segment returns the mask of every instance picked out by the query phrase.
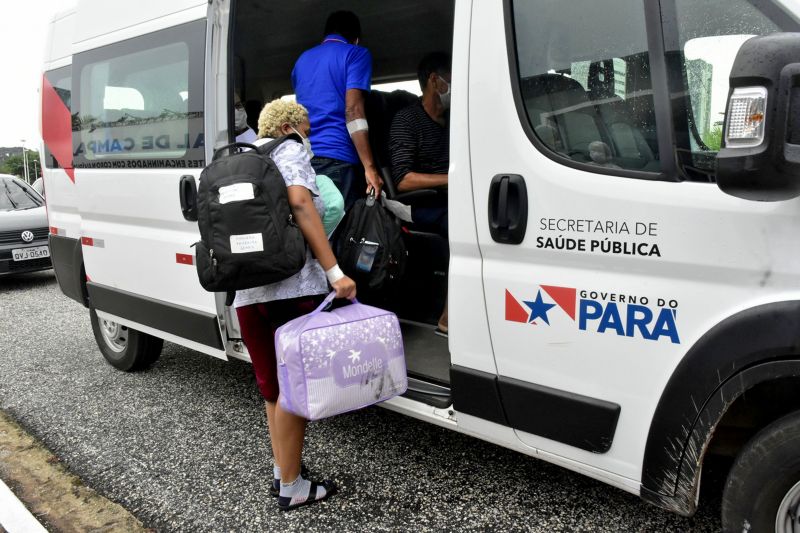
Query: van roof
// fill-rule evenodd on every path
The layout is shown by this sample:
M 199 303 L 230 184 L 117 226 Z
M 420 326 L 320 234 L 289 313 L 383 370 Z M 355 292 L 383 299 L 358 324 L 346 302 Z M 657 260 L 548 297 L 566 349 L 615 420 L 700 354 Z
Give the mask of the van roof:
M 70 7 L 70 8 L 56 12 L 56 14 L 52 17 L 51 22 L 55 23 L 62 19 L 74 14 L 76 10 L 76 6 L 74 5 Z

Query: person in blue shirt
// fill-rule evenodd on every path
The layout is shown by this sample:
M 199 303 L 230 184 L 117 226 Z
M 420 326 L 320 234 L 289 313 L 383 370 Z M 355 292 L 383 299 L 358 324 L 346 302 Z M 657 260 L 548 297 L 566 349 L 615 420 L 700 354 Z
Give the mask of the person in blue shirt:
M 361 34 L 360 21 L 354 13 L 347 11 L 337 11 L 328 16 L 322 43 L 304 52 L 297 60 L 292 72 L 292 81 L 297 101 L 308 110 L 311 127 L 310 141 L 315 155 L 311 163 L 317 173 L 329 176 L 337 186 L 345 200 L 345 209 L 349 209 L 356 200 L 363 195 L 362 178 L 366 181 L 366 191 L 374 190 L 379 196 L 383 182 L 373 158 L 368 136 L 368 125 L 365 113 L 365 92 L 371 89 L 372 57 L 367 49 L 358 45 Z

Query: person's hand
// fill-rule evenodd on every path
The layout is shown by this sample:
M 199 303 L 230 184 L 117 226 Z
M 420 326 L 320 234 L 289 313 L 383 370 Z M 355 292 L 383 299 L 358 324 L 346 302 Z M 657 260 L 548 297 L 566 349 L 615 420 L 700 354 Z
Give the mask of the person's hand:
M 383 184 L 383 181 L 376 167 L 371 167 L 369 168 L 365 168 L 365 176 L 367 184 L 367 189 L 366 191 L 368 195 L 373 189 L 375 192 L 375 197 L 380 199 L 380 195 Z
M 356 297 L 356 284 L 350 277 L 346 276 L 331 284 L 333 289 L 336 291 L 336 298 L 343 298 L 352 299 Z

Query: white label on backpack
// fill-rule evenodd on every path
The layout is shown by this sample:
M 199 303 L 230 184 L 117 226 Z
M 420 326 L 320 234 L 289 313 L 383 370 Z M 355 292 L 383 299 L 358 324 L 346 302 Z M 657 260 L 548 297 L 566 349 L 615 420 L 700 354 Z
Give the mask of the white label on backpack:
M 219 204 L 225 204 L 236 201 L 249 200 L 254 199 L 254 187 L 252 183 L 237 183 L 219 188 Z
M 253 233 L 255 234 L 231 235 L 230 238 L 230 247 L 232 253 L 245 253 L 263 251 L 263 241 L 261 233 Z

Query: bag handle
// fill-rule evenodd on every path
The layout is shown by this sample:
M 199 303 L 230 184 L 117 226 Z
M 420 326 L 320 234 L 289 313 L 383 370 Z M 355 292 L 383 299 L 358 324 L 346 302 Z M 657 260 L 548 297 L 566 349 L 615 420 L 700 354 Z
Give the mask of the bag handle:
M 220 155 L 224 153 L 224 152 L 233 148 L 247 148 L 251 150 L 258 150 L 258 147 L 249 143 L 235 142 L 230 144 L 225 145 L 215 150 L 212 158 L 212 162 L 218 159 Z
M 257 146 L 250 143 L 236 142 L 225 145 L 215 150 L 212 159 L 213 162 L 225 152 L 232 149 L 246 148 L 262 155 L 268 155 L 281 144 L 288 139 L 291 139 L 302 144 L 302 139 L 296 134 L 292 133 L 275 139 L 261 146 Z
M 310 313 L 312 315 L 318 314 L 324 310 L 327 306 L 331 304 L 336 297 L 336 291 L 332 291 L 321 303 L 315 310 Z M 359 303 L 356 298 L 350 299 L 351 303 Z

